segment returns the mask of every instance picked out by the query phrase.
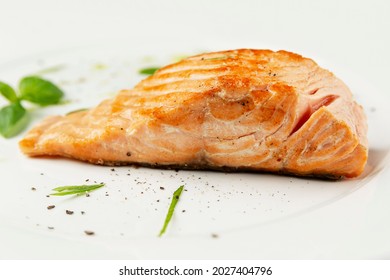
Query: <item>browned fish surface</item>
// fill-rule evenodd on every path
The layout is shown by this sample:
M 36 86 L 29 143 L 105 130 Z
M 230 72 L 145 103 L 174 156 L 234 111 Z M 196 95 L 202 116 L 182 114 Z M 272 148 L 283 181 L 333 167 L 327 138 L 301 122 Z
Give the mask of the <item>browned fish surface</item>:
M 288 173 L 300 176 L 355 177 L 362 173 L 367 159 L 367 131 L 366 120 L 362 107 L 356 104 L 348 87 L 330 72 L 321 68 L 312 60 L 284 51 L 254 50 L 242 49 L 197 55 L 165 67 L 141 82 L 133 90 L 123 90 L 113 99 L 104 101 L 94 109 L 65 116 L 49 117 L 30 131 L 20 143 L 21 151 L 30 156 L 62 156 L 99 164 L 113 165 L 140 164 L 189 168 L 253 170 Z

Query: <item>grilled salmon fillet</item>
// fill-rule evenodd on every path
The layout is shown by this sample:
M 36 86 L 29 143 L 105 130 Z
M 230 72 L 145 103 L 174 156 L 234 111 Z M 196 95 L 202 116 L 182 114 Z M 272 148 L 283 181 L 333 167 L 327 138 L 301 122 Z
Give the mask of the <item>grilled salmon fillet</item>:
M 133 164 L 179 168 L 249 170 L 293 174 L 298 176 L 341 177 L 354 177 L 361 174 L 367 161 L 368 148 L 366 119 L 362 107 L 357 104 L 347 86 L 330 72 L 321 68 L 312 60 L 287 51 L 239 49 L 197 55 L 160 69 L 153 75 L 142 81 L 132 89 L 120 91 L 115 98 L 104 101 L 94 109 L 63 116 L 48 117 L 30 131 L 20 143 L 21 150 L 28 156 L 60 156 L 105 165 L 122 165 Z

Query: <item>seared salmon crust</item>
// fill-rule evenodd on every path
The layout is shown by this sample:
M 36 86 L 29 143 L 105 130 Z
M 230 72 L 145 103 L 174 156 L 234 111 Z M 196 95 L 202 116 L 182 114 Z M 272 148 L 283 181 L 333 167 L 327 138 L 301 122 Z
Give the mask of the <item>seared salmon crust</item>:
M 103 101 L 96 108 L 63 116 L 48 117 L 30 131 L 20 143 L 21 151 L 30 156 L 61 156 L 103 165 L 123 165 L 134 164 L 155 166 L 212 169 L 246 170 L 294 174 L 298 176 L 353 177 L 361 175 L 367 160 L 368 150 L 366 117 L 361 106 L 357 104 L 347 86 L 330 72 L 319 67 L 313 60 L 285 51 L 240 49 L 196 55 L 160 69 L 153 75 L 142 81 L 132 89 L 120 91 L 115 98 Z

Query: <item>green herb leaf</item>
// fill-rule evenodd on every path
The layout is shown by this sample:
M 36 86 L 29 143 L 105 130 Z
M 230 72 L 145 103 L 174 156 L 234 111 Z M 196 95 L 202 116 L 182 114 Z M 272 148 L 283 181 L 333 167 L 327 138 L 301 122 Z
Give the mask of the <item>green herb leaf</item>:
M 16 93 L 12 87 L 7 84 L 0 81 L 0 93 L 7 99 L 11 102 L 13 103 L 18 102 L 18 98 L 16 94 Z
M 158 69 L 159 71 L 159 67 L 150 67 L 148 68 L 144 68 L 139 70 L 139 74 L 148 75 L 153 75 Z
M 27 125 L 28 121 L 26 110 L 21 106 L 19 102 L 17 102 L 1 108 L 0 113 L 0 134 L 6 138 L 9 138 L 16 135 Z
M 159 234 L 159 238 L 160 237 L 164 234 L 169 223 L 171 219 L 175 209 L 177 203 L 183 190 L 184 186 L 182 185 L 174 192 L 170 206 L 168 210 L 164 224 Z
M 103 183 L 99 183 L 101 184 L 88 185 L 68 186 L 64 186 L 55 188 L 52 190 L 56 192 L 51 194 L 49 195 L 56 196 L 75 195 L 81 195 L 92 191 L 100 188 L 104 186 L 105 184 Z
M 30 76 L 22 79 L 19 84 L 20 98 L 37 104 L 43 106 L 55 104 L 58 104 L 63 96 L 64 95 L 61 89 L 49 81 L 36 76 Z

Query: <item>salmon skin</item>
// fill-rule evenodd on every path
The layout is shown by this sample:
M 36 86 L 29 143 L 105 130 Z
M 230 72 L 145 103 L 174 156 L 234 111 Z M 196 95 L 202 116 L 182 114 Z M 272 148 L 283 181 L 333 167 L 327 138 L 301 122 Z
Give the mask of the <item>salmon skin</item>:
M 309 176 L 338 178 L 359 176 L 364 169 L 368 154 L 367 127 L 365 115 L 361 106 L 357 104 L 347 86 L 330 72 L 321 68 L 312 60 L 287 51 L 240 49 L 196 55 L 160 69 L 153 75 L 143 80 L 132 89 L 120 91 L 115 98 L 104 101 L 95 108 L 65 116 L 52 116 L 45 119 L 28 133 L 20 142 L 20 148 L 27 156 L 60 156 L 102 165 L 127 165 L 132 164 L 176 168 L 245 170 L 293 174 L 297 176 Z

